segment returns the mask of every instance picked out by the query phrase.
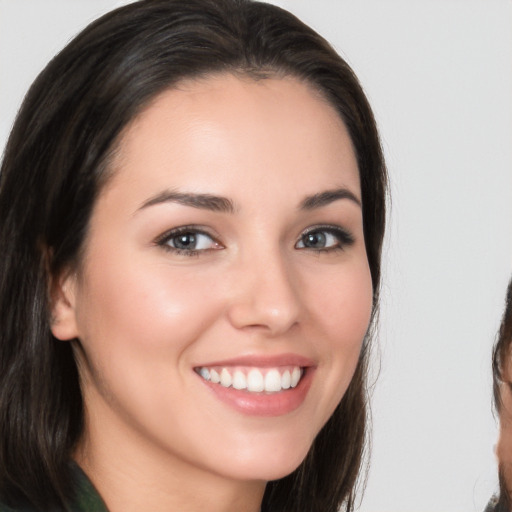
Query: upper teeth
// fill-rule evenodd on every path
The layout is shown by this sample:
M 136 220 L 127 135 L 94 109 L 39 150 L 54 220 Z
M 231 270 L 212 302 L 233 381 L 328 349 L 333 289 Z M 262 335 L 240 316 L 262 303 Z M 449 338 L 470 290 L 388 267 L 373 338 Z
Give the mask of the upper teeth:
M 239 368 L 217 367 L 213 368 L 201 367 L 195 370 L 204 379 L 220 385 L 227 388 L 232 387 L 238 390 L 246 390 L 250 392 L 277 392 L 291 388 L 295 388 L 300 380 L 303 372 L 299 366 L 294 367 L 261 369 L 255 368 Z

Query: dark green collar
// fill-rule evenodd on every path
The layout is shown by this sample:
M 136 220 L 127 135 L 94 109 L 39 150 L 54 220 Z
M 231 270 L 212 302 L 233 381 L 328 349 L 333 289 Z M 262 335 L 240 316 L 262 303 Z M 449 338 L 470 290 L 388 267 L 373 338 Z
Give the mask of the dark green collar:
M 107 507 L 89 479 L 80 467 L 72 461 L 69 465 L 75 491 L 75 495 L 71 504 L 67 507 L 65 512 L 108 512 Z M 38 512 L 33 506 L 20 506 L 13 508 L 8 507 L 0 502 L 0 512 Z M 63 510 L 59 509 L 59 512 L 64 512 Z
M 76 487 L 76 497 L 71 507 L 70 512 L 108 512 L 105 504 L 90 480 L 77 464 L 73 463 L 71 468 Z

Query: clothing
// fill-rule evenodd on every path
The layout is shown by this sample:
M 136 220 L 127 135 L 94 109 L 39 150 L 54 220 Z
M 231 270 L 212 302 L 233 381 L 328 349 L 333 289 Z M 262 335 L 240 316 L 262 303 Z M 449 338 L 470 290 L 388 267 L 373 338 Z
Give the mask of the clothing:
M 485 512 L 510 512 L 509 508 L 505 502 L 505 500 L 498 495 L 496 495 L 491 498 L 484 511 Z
M 105 504 L 91 482 L 78 465 L 71 463 L 71 470 L 74 480 L 76 483 L 76 498 L 66 512 L 108 512 Z M 31 507 L 16 508 L 14 509 L 0 503 L 0 512 L 43 512 Z
M 89 479 L 78 465 L 74 464 L 74 470 L 77 483 L 78 481 L 78 486 L 76 500 L 71 511 L 74 512 L 108 512 L 105 504 Z

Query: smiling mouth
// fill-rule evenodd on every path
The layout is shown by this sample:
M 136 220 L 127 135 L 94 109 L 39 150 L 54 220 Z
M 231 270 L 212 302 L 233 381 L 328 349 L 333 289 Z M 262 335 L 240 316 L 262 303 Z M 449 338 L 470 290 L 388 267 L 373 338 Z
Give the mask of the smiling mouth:
M 213 367 L 201 367 L 195 368 L 196 373 L 204 380 L 213 384 L 217 384 L 225 388 L 230 388 L 251 393 L 276 393 L 295 388 L 299 383 L 304 374 L 304 369 L 299 366 L 291 366 L 271 368 L 239 367 L 228 367 L 217 366 Z

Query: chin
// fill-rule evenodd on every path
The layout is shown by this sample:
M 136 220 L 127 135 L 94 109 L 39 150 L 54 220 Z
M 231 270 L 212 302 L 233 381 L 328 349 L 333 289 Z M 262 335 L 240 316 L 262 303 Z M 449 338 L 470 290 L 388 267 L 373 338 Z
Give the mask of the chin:
M 247 452 L 236 457 L 236 463 L 231 470 L 232 475 L 243 480 L 256 480 L 269 481 L 281 479 L 287 476 L 297 469 L 308 453 L 310 446 L 306 448 L 301 448 L 297 445 L 286 449 L 271 449 L 273 450 L 258 449 L 255 444 L 256 449 L 252 456 Z

